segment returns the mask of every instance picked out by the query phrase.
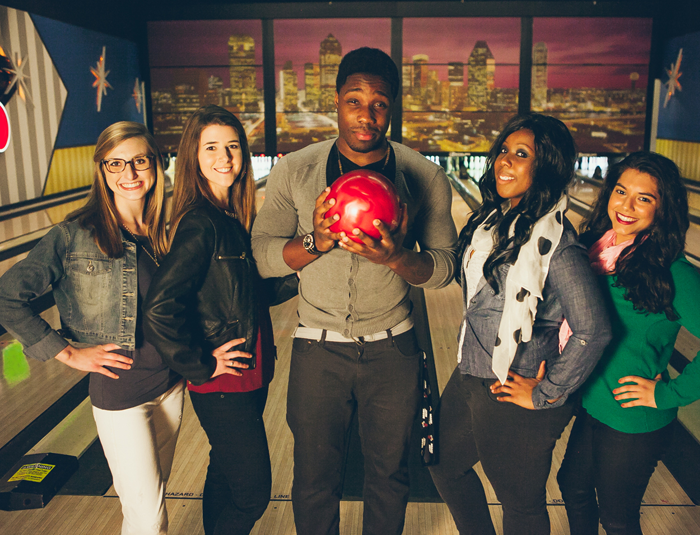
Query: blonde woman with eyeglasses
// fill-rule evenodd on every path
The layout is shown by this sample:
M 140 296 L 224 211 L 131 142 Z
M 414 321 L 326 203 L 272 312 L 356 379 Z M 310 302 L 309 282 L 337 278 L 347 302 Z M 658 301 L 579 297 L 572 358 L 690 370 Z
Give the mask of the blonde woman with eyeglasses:
M 164 174 L 161 156 L 152 136 L 142 124 L 120 121 L 104 130 L 97 141 L 94 157 L 94 181 L 86 204 L 52 229 L 23 260 L 11 268 L 0 280 L 0 323 L 23 344 L 26 356 L 45 361 L 54 358 L 73 368 L 90 373 L 90 396 L 99 437 L 111 470 L 115 489 L 121 501 L 123 516 L 122 535 L 159 535 L 167 533 L 168 522 L 165 501 L 165 486 L 170 472 L 182 414 L 184 387 L 181 377 L 164 364 L 158 352 L 143 338 L 141 305 L 156 269 L 167 251 L 164 203 Z M 51 286 L 63 327 L 59 333 L 30 309 L 29 302 L 44 293 Z

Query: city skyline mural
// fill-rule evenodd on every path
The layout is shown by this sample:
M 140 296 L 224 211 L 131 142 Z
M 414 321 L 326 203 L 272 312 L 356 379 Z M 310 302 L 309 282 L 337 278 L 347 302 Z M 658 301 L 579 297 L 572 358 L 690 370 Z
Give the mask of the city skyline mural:
M 296 19 L 292 20 L 274 20 L 275 48 L 277 143 L 278 152 L 289 152 L 300 149 L 312 143 L 336 137 L 338 133 L 337 118 L 334 101 L 338 68 L 343 55 L 352 50 L 365 46 L 381 49 L 390 54 L 391 19 Z
M 265 152 L 264 95 L 262 61 L 262 22 L 258 20 L 230 21 L 178 21 L 152 22 L 148 24 L 149 56 L 154 133 L 163 152 L 176 152 L 185 122 L 201 105 L 214 104 L 225 107 L 239 118 L 244 126 L 253 153 Z
M 421 152 L 487 152 L 501 127 L 518 109 L 519 56 L 520 52 L 520 18 L 405 18 L 403 22 L 402 84 L 403 88 L 403 143 Z
M 344 54 L 363 45 L 391 51 L 391 19 L 387 18 L 359 19 L 279 19 L 273 21 L 275 88 L 263 88 L 262 20 L 210 21 L 169 21 L 148 23 L 153 121 L 156 135 L 165 152 L 176 152 L 184 122 L 200 105 L 211 103 L 226 107 L 242 119 L 254 153 L 265 153 L 264 91 L 275 93 L 276 152 L 285 153 L 337 135 L 337 117 L 334 104 L 336 70 Z M 521 18 L 406 18 L 402 20 L 402 143 L 424 153 L 486 153 L 507 119 L 518 112 L 521 29 Z M 570 128 L 582 153 L 609 153 L 638 151 L 643 145 L 651 29 L 651 19 L 595 18 L 536 18 L 533 22 L 531 109 L 561 118 Z
M 652 23 L 651 19 L 611 18 L 538 18 L 533 20 L 533 57 L 531 99 L 531 109 L 555 116 L 565 122 L 571 131 L 580 153 L 604 153 L 631 152 L 643 149 Z

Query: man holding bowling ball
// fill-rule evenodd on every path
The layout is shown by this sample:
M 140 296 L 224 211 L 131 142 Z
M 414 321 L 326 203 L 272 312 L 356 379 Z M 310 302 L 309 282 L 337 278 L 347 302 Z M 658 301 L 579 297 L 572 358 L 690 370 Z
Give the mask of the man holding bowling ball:
M 400 83 L 398 68 L 388 55 L 377 49 L 361 48 L 348 53 L 340 63 L 336 83 L 339 137 L 312 145 L 283 157 L 272 170 L 267 181 L 266 199 L 252 229 L 252 248 L 262 277 L 277 277 L 299 272 L 299 325 L 294 334 L 287 404 L 287 420 L 294 437 L 294 479 L 292 497 L 297 532 L 301 535 L 337 535 L 339 531 L 339 508 L 348 431 L 353 415 L 356 410 L 365 464 L 363 535 L 401 535 L 409 491 L 408 468 L 409 437 L 419 407 L 422 354 L 413 329 L 409 286 L 435 289 L 449 284 L 455 271 L 456 232 L 451 215 L 451 190 L 443 170 L 413 150 L 385 139 Z M 396 221 L 372 221 L 379 234 L 377 239 L 356 228 L 348 232 L 333 233 L 330 228 L 341 216 L 324 217 L 336 201 L 328 196 L 331 184 L 342 175 L 360 169 L 380 173 L 394 183 L 402 204 Z

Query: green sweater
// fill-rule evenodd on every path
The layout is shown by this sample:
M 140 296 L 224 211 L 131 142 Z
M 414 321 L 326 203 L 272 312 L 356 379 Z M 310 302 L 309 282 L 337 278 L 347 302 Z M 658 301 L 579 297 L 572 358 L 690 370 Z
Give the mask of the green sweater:
M 602 274 L 599 278 L 609 308 L 613 337 L 595 369 L 582 389 L 582 404 L 591 416 L 616 430 L 627 433 L 638 433 L 649 432 L 662 428 L 675 418 L 679 406 L 684 406 L 700 398 L 700 358 L 696 357 L 676 379 L 671 380 L 667 371 L 667 366 L 673 350 L 678 332 L 683 325 L 692 335 L 700 337 L 700 273 L 684 258 L 679 258 L 670 266 L 675 288 L 674 308 L 680 317 L 679 321 L 669 321 L 664 314 L 645 314 L 634 310 L 631 302 L 624 299 L 624 288 L 613 286 L 615 277 Z M 660 372 L 663 378 L 655 386 L 655 400 L 658 408 L 644 407 L 621 408 L 620 404 L 630 400 L 616 401 L 611 391 L 621 385 L 617 382 L 620 378 L 630 375 L 652 379 Z

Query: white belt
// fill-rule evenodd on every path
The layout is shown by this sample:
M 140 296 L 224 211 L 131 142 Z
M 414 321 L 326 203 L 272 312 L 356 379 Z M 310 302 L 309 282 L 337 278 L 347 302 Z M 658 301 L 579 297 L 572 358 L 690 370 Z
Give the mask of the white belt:
M 325 341 L 334 342 L 371 342 L 383 340 L 388 338 L 390 332 L 392 336 L 397 336 L 406 332 L 413 328 L 413 319 L 409 317 L 390 329 L 376 333 L 359 337 L 349 338 L 344 336 L 340 333 L 322 329 L 299 326 L 294 330 L 293 338 L 299 338 L 320 341 L 323 337 L 325 331 Z

